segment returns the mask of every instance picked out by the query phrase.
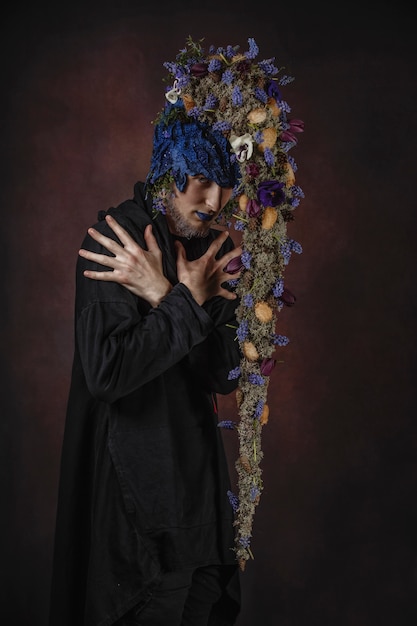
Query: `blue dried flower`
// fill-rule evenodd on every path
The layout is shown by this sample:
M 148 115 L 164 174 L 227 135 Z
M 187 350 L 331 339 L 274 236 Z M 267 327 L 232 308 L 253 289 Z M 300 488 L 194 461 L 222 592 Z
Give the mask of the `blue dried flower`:
M 237 231 L 244 231 L 245 229 L 245 225 L 243 221 L 239 220 L 237 220 L 234 225 L 234 229 Z
M 278 74 L 279 70 L 278 69 L 274 64 L 275 58 L 270 58 L 272 59 L 266 59 L 262 61 L 259 62 L 258 65 L 263 71 L 266 75 L 268 75 L 272 76 Z M 273 94 L 268 94 L 271 95 Z
M 234 106 L 242 106 L 243 102 L 243 97 L 241 92 L 239 86 L 236 85 L 233 89 L 232 94 L 232 102 Z
M 253 305 L 253 296 L 250 294 L 245 294 L 243 298 L 243 304 L 249 308 L 251 308 Z
M 219 428 L 223 428 L 232 430 L 235 428 L 236 422 L 235 422 L 231 420 L 222 420 L 224 421 L 220 421 L 217 425 Z
M 294 81 L 294 77 L 293 77 L 285 75 L 280 77 L 279 82 L 280 85 L 283 86 L 287 85 Z
M 234 77 L 232 71 L 229 69 L 227 69 L 223 74 L 221 79 L 224 84 L 229 85 L 233 82 Z
M 221 61 L 218 59 L 211 59 L 209 62 L 208 67 L 208 71 L 211 72 L 215 72 L 220 70 L 222 66 Z
M 239 366 L 237 366 L 237 367 L 228 372 L 228 380 L 232 380 L 237 379 L 239 378 L 241 374 L 241 370 Z
M 259 418 L 262 414 L 264 407 L 264 402 L 263 400 L 259 400 L 256 407 L 255 412 L 255 418 Z
M 300 243 L 292 239 L 289 239 L 289 243 L 292 251 L 298 254 L 301 254 L 302 252 L 302 247 Z
M 206 101 L 204 105 L 204 110 L 211 110 L 216 108 L 218 103 L 218 99 L 217 98 L 214 94 L 208 94 Z
M 248 334 L 248 321 L 244 319 L 240 322 L 240 323 L 238 328 L 236 332 L 237 338 L 238 336 L 239 341 L 244 341 L 246 338 Z
M 245 52 L 245 57 L 248 59 L 255 59 L 259 52 L 259 49 L 254 39 L 255 38 L 248 38 L 249 47 L 249 51 Z
M 231 123 L 226 121 L 218 121 L 212 125 L 212 129 L 215 131 L 224 132 L 226 132 L 231 129 Z
M 230 490 L 228 490 L 227 493 L 227 495 L 229 499 L 229 501 L 232 507 L 234 512 L 235 512 L 238 510 L 239 506 L 239 500 L 237 496 Z
M 266 103 L 268 99 L 267 93 L 262 89 L 260 87 L 256 87 L 254 91 L 254 93 L 255 97 L 263 103 L 266 104 Z
M 274 334 L 273 336 L 272 334 L 272 344 L 280 346 L 286 346 L 289 342 L 289 338 L 283 335 L 278 334 Z
M 246 250 L 242 252 L 241 256 L 241 260 L 243 264 L 246 269 L 250 269 L 250 267 L 252 256 L 249 251 L 246 251 Z
M 254 502 L 260 494 L 260 492 L 259 488 L 254 485 L 251 487 L 250 494 L 250 498 L 252 502 Z
M 250 547 L 250 537 L 248 536 L 243 536 L 239 538 L 239 543 L 240 543 L 242 547 L 246 548 L 246 549 Z
M 265 148 L 264 153 L 265 162 L 266 162 L 268 166 L 273 167 L 275 163 L 275 158 L 273 153 L 269 147 Z
M 284 282 L 282 278 L 279 278 L 273 287 L 272 291 L 275 298 L 279 298 L 282 294 L 284 289 Z
M 249 382 L 254 385 L 262 386 L 263 385 L 265 381 L 263 377 L 262 376 L 258 374 L 253 373 L 248 376 L 248 378 Z

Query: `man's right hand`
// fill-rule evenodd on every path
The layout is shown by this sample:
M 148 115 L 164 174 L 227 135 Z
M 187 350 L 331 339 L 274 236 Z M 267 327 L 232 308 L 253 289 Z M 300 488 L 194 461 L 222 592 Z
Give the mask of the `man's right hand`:
M 88 229 L 89 235 L 115 256 L 110 256 L 96 253 L 83 249 L 79 250 L 79 256 L 113 269 L 109 271 L 102 271 L 84 270 L 84 276 L 94 280 L 115 282 L 125 287 L 133 293 L 147 301 L 155 308 L 173 287 L 163 273 L 162 262 L 162 253 L 152 232 L 152 225 L 148 225 L 143 233 L 147 250 L 141 248 L 115 219 L 108 215 L 104 218 L 109 226 L 121 241 L 121 245 L 92 228 Z

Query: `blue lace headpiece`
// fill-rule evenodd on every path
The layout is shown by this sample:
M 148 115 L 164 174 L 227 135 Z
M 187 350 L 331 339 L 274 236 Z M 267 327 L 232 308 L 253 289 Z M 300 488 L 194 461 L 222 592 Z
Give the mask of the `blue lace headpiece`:
M 152 185 L 162 176 L 170 171 L 179 190 L 184 191 L 188 175 L 193 176 L 201 174 L 217 183 L 220 187 L 233 188 L 237 183 L 240 177 L 240 170 L 229 142 L 221 132 L 215 130 L 209 125 L 193 119 L 170 121 L 174 114 L 176 117 L 183 107 L 181 103 L 172 104 L 168 103 L 159 122 L 155 127 L 151 163 L 147 183 Z

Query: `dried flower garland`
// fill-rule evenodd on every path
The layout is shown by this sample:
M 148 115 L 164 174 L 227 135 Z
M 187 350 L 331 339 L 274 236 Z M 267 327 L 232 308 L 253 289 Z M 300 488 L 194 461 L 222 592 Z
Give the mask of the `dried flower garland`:
M 269 411 L 267 393 L 270 375 L 275 365 L 274 352 L 289 342 L 288 338 L 276 333 L 277 313 L 285 306 L 293 306 L 296 297 L 284 286 L 284 271 L 293 252 L 302 253 L 301 245 L 287 236 L 287 222 L 293 219 L 293 211 L 305 195 L 295 183 L 296 163 L 287 153 L 297 142 L 297 134 L 305 130 L 302 120 L 287 118 L 291 110 L 280 90 L 293 80 L 274 65 L 274 58 L 256 62 L 259 51 L 253 38 L 248 38 L 249 50 L 242 54 L 237 46 L 215 49 L 211 47 L 207 56 L 200 42 L 195 42 L 189 37 L 185 47 L 177 56 L 175 62 L 164 63 L 174 81 L 166 91 L 166 100 L 172 104 L 179 103 L 184 106 L 171 108 L 172 120 L 165 119 L 166 125 L 180 118 L 195 119 L 222 133 L 229 141 L 232 149 L 231 160 L 239 163 L 240 181 L 223 213 L 223 219 L 229 228 L 232 221 L 240 233 L 243 252 L 240 259 L 233 261 L 236 270 L 243 268 L 240 278 L 231 282 L 241 300 L 237 310 L 238 327 L 236 332 L 242 355 L 240 366 L 229 373 L 229 379 L 239 379 L 236 393 L 239 421 L 236 426 L 230 419 L 219 423 L 220 427 L 238 430 L 239 441 L 239 457 L 236 462 L 238 481 L 238 496 L 229 491 L 229 500 L 235 512 L 236 539 L 235 547 L 236 557 L 242 570 L 253 555 L 250 547 L 254 514 L 263 489 L 261 463 L 263 457 L 261 438 L 263 426 L 268 423 Z M 152 184 L 155 209 L 164 211 L 163 200 L 173 180 L 171 172 L 167 172 Z

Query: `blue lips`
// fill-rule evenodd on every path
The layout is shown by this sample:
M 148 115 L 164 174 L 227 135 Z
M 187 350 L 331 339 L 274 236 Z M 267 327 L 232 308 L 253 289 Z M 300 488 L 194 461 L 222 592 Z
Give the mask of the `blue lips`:
M 212 218 L 212 216 L 208 214 L 202 212 L 198 212 L 197 210 L 196 214 L 199 218 L 200 220 L 205 221 L 210 221 Z

